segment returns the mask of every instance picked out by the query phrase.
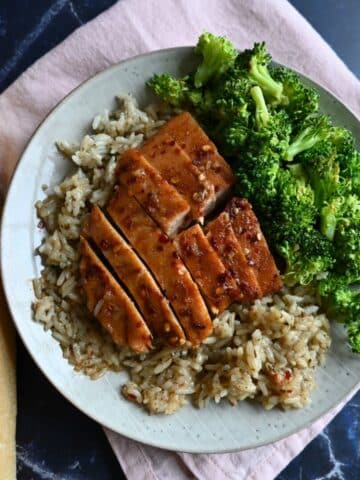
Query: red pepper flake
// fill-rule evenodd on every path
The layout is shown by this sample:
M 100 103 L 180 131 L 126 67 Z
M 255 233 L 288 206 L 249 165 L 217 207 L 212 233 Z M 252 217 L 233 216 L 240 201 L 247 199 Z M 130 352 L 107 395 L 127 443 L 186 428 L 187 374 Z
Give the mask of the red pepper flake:
M 286 370 L 285 372 L 285 376 L 286 380 L 290 380 L 292 377 L 292 372 L 290 370 Z
M 110 244 L 108 240 L 104 239 L 100 242 L 100 248 L 104 250 L 107 250 L 110 246 Z
M 167 243 L 169 242 L 169 238 L 166 234 L 162 232 L 159 236 L 159 241 L 162 243 Z
M 227 272 L 224 272 L 220 274 L 217 277 L 217 282 L 218 284 L 222 284 L 225 283 L 228 278 L 228 276 Z
M 137 182 L 137 177 L 135 175 L 131 175 L 129 179 L 128 177 L 126 184 L 127 182 L 127 185 L 131 185 Z
M 201 330 L 206 328 L 207 327 L 203 324 L 197 321 L 194 321 L 192 324 L 192 325 L 194 329 L 198 329 Z
M 125 208 L 123 207 L 116 207 L 116 211 L 120 214 L 123 214 L 125 212 Z
M 107 305 L 106 306 L 106 313 L 110 313 L 109 314 L 113 313 L 114 309 L 114 305 L 113 304 L 109 304 Z
M 192 256 L 194 252 L 193 251 L 192 245 L 188 242 L 184 241 L 182 243 L 182 250 L 187 257 L 188 257 Z
M 84 276 L 86 280 L 89 280 L 95 277 L 99 277 L 101 276 L 101 272 L 100 268 L 96 265 L 89 265 L 87 269 L 85 270 L 85 274 Z
M 124 221 L 125 229 L 126 227 L 129 231 L 133 226 L 133 221 L 130 217 L 126 217 Z
M 234 251 L 235 249 L 235 245 L 233 243 L 229 242 L 230 243 L 225 244 L 224 249 L 227 254 L 228 254 Z

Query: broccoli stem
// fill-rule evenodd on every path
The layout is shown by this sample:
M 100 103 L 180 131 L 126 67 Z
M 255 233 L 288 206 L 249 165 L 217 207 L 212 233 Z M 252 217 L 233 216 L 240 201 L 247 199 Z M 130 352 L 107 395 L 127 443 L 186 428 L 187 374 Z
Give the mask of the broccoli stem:
M 250 91 L 252 97 L 255 103 L 256 112 L 255 113 L 255 118 L 257 127 L 260 128 L 266 127 L 270 118 L 270 117 L 265 101 L 262 90 L 259 86 L 253 86 Z
M 293 164 L 289 166 L 289 170 L 294 177 L 304 182 L 307 180 L 307 177 L 305 172 L 301 164 L 297 163 L 298 164 Z
M 317 124 L 309 126 L 297 134 L 293 141 L 289 146 L 285 154 L 285 161 L 292 161 L 296 155 L 300 153 L 313 147 L 317 143 L 322 140 L 326 138 L 328 132 L 325 127 L 321 127 L 321 119 L 319 119 Z
M 285 160 L 290 161 L 298 154 L 305 150 L 306 150 L 314 146 L 318 142 L 318 138 L 313 135 L 312 128 L 308 127 L 297 135 L 293 142 L 290 144 L 285 156 Z
M 331 206 L 326 206 L 322 208 L 320 216 L 320 229 L 321 233 L 325 236 L 331 241 L 334 239 L 337 222 L 337 218 Z
M 266 96 L 275 99 L 276 101 L 280 101 L 282 97 L 283 88 L 282 84 L 275 81 L 271 76 L 266 66 L 258 63 L 256 57 L 252 57 L 250 61 L 250 66 L 249 75 L 262 89 Z

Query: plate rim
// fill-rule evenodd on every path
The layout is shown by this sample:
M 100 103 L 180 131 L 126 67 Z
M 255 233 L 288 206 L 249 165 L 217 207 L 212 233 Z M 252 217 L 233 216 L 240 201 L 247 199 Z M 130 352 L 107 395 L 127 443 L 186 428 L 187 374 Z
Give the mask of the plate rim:
M 184 52 L 193 52 L 194 46 L 181 46 L 151 51 L 127 58 L 108 67 L 96 73 L 82 82 L 62 98 L 47 114 L 35 129 L 20 156 L 12 173 L 6 192 L 1 216 L 0 235 L 0 245 L 2 246 L 4 242 L 9 206 L 9 194 L 16 186 L 16 176 L 23 159 L 30 148 L 38 132 L 48 120 L 54 116 L 60 108 L 66 102 L 82 88 L 111 70 L 116 70 L 119 66 L 151 56 L 167 53 Z M 67 395 L 66 389 L 62 387 L 44 371 L 34 351 L 32 351 L 20 327 L 21 322 L 16 319 L 11 300 L 11 294 L 7 282 L 7 278 L 4 274 L 6 260 L 1 248 L 0 271 L 6 304 L 17 332 L 26 349 L 41 372 L 63 397 L 89 418 L 111 431 L 143 444 L 172 451 L 179 451 L 175 445 L 165 445 L 164 442 L 146 441 L 136 435 L 136 432 L 115 430 L 104 419 L 99 419 L 97 415 L 87 411 L 86 407 L 77 402 L 77 399 Z M 229 453 L 256 448 L 274 443 L 307 428 L 325 415 L 337 409 L 340 404 L 348 397 L 356 393 L 359 384 L 346 392 L 343 399 L 337 402 L 324 412 L 314 415 L 313 419 L 307 421 L 299 427 L 294 427 L 284 433 L 279 432 L 270 440 L 255 442 L 247 447 L 219 448 L 215 450 L 211 448 L 191 448 L 180 451 L 186 453 Z M 290 68 L 297 74 L 319 87 L 341 104 L 360 125 L 360 118 L 354 111 L 335 94 L 322 84 L 299 72 L 295 68 Z

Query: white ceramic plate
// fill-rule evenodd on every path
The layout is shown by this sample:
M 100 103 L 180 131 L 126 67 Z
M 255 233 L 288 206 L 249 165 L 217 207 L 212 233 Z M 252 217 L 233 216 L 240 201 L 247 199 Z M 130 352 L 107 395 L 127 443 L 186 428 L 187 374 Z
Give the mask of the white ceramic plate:
M 104 71 L 88 81 L 64 99 L 47 118 L 34 135 L 20 161 L 10 187 L 4 211 L 2 227 L 2 269 L 4 286 L 10 309 L 20 335 L 27 348 L 42 371 L 59 391 L 79 409 L 103 425 L 130 438 L 149 444 L 167 449 L 191 452 L 221 452 L 252 448 L 278 440 L 307 426 L 341 401 L 356 385 L 360 377 L 360 358 L 350 353 L 346 345 L 344 331 L 338 324 L 332 328 L 333 346 L 327 360 L 326 367 L 317 369 L 318 387 L 314 393 L 311 406 L 301 410 L 284 412 L 277 409 L 265 411 L 254 402 L 246 401 L 233 408 L 225 401 L 219 405 L 212 404 L 207 408 L 199 410 L 190 405 L 171 416 L 150 416 L 145 411 L 122 398 L 120 388 L 126 374 L 110 373 L 95 381 L 73 371 L 72 367 L 64 360 L 58 343 L 38 324 L 32 321 L 31 304 L 34 298 L 31 279 L 39 276 L 41 268 L 39 259 L 34 253 L 44 234 L 38 229 L 34 203 L 44 195 L 40 186 L 58 184 L 67 173 L 68 165 L 56 150 L 54 143 L 60 139 L 78 142 L 88 129 L 90 119 L 105 108 L 113 108 L 115 95 L 129 93 L 133 94 L 143 106 L 152 99 L 143 83 L 154 74 L 166 71 L 178 75 L 191 69 L 195 61 L 191 48 L 177 48 L 155 52 L 129 60 Z M 340 102 L 320 87 L 322 110 L 332 115 L 336 122 L 352 130 L 359 141 L 360 137 L 359 121 Z

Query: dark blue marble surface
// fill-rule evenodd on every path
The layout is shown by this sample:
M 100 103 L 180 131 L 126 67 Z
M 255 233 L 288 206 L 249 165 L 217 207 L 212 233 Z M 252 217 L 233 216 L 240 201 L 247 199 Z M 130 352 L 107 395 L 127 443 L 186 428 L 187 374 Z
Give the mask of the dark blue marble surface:
M 57 480 L 108 480 L 125 478 L 99 426 L 74 408 L 54 389 L 38 370 L 20 342 L 18 340 L 18 395 L 19 409 L 17 433 L 18 455 L 18 480 L 52 479 Z M 37 59 L 62 40 L 76 28 L 91 19 L 115 1 L 109 0 L 0 0 L 0 91 L 7 87 L 16 77 Z M 360 480 L 360 393 L 358 393 L 319 436 L 279 475 L 277 480 Z M 360 13 L 360 0 L 292 0 L 293 4 L 306 16 L 356 74 L 360 77 L 360 31 L 359 27 Z

